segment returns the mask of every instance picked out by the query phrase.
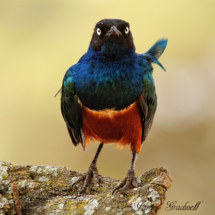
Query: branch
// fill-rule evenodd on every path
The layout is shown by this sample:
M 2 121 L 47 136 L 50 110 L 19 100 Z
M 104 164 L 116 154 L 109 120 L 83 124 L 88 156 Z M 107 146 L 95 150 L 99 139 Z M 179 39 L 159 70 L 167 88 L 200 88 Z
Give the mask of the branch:
M 18 199 L 19 199 L 22 209 L 22 214 L 30 215 L 35 214 L 83 214 L 87 215 L 96 214 L 116 214 L 120 215 L 125 214 L 141 214 L 154 215 L 159 212 L 166 198 L 166 190 L 171 187 L 172 179 L 166 169 L 162 167 L 152 169 L 137 178 L 140 187 L 126 191 L 123 195 L 117 194 L 112 196 L 112 192 L 115 187 L 121 181 L 100 175 L 101 181 L 100 187 L 96 182 L 92 180 L 92 185 L 89 187 L 84 195 L 78 196 L 77 194 L 80 189 L 82 184 L 78 185 L 72 189 L 72 185 L 83 173 L 68 170 L 64 167 L 40 166 L 18 165 L 11 165 L 10 163 L 0 162 L 0 214 L 7 215 L 20 214 L 16 207 L 17 201 L 13 191 L 11 187 L 14 182 L 16 184 L 19 195 Z
M 17 189 L 17 187 L 15 183 L 12 183 L 11 187 L 12 189 L 12 191 L 14 198 L 16 209 L 17 215 L 22 215 L 21 205 L 20 202 L 19 197 L 19 193 Z

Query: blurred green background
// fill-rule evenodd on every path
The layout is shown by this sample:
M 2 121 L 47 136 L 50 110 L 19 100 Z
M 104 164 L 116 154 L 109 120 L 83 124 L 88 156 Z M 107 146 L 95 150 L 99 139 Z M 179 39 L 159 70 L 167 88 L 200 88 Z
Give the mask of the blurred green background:
M 160 60 L 166 69 L 166 73 L 155 65 L 154 77 L 158 96 L 158 108 L 151 131 L 147 139 L 144 143 L 136 164 L 136 176 L 154 167 L 165 166 L 175 181 L 167 194 L 167 201 L 177 201 L 179 206 L 189 201 L 189 205 L 194 205 L 198 201 L 204 201 L 197 211 L 174 211 L 168 212 L 163 208 L 160 214 L 214 214 L 213 204 L 215 187 L 215 147 L 214 143 L 215 133 L 215 102 L 214 98 L 215 88 L 215 51 L 215 1 L 202 0 L 172 1 L 156 0 L 126 1 L 95 0 L 87 1 L 82 0 L 74 1 L 0 1 L 0 142 L 0 159 L 15 164 L 50 165 L 65 166 L 69 169 L 85 172 L 91 161 L 98 145 L 94 143 L 89 146 L 85 153 L 81 146 L 73 147 L 60 111 L 60 96 L 54 98 L 55 93 L 60 89 L 63 77 L 67 69 L 78 61 L 81 56 L 87 51 L 95 23 L 104 18 L 119 18 L 129 21 L 133 35 L 137 53 L 145 52 L 160 38 L 165 37 L 169 39 L 167 48 Z M 99 174 L 122 179 L 130 166 L 131 154 L 129 147 L 119 151 L 114 144 L 105 146 L 98 161 Z

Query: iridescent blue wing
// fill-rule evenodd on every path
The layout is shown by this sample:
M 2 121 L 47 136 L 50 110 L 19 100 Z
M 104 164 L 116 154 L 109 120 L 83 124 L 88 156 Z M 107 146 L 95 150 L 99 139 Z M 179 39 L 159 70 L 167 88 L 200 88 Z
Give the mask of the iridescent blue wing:
M 75 91 L 75 85 L 73 81 L 73 77 L 72 75 L 73 71 L 73 67 L 71 67 L 67 72 L 64 77 L 62 86 L 61 107 L 61 111 L 67 127 L 69 134 L 74 145 L 77 146 L 80 142 L 85 150 L 85 140 L 84 136 L 82 132 L 81 125 L 82 120 L 81 119 L 81 105 Z
M 142 142 L 145 140 L 152 125 L 157 106 L 157 97 L 153 78 L 152 74 L 153 70 L 151 63 L 155 63 L 159 65 L 161 68 L 165 70 L 164 68 L 158 60 L 159 57 L 161 56 L 165 49 L 167 44 L 167 39 L 162 39 L 155 43 L 146 53 L 139 55 L 140 58 L 142 58 L 142 65 L 144 68 L 144 80 L 143 78 L 144 84 L 144 90 L 143 94 L 139 100 L 139 102 L 138 100 L 140 110 L 142 117 Z

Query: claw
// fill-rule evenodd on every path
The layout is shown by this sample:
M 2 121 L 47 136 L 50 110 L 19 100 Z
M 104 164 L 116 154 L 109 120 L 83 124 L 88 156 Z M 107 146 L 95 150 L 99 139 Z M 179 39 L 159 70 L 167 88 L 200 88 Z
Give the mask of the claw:
M 113 190 L 112 195 L 114 195 L 115 194 L 115 191 L 116 193 L 119 192 L 120 188 L 122 188 L 125 184 L 127 179 L 127 177 L 124 178 L 124 180 Z M 116 191 L 117 191 L 117 192 Z
M 78 179 L 78 180 L 73 183 L 71 187 L 73 188 L 76 184 L 84 180 L 85 179 L 85 175 L 87 174 L 85 174 Z
M 136 179 L 132 181 L 132 185 L 137 188 L 138 188 L 138 184 L 136 178 L 134 178 Z
M 99 184 L 100 187 L 100 179 L 98 174 L 98 170 L 96 166 L 96 164 L 92 163 L 89 167 L 87 172 L 82 176 L 75 182 L 72 184 L 72 188 L 77 184 L 80 182 L 84 181 L 83 187 L 82 188 L 79 192 L 78 195 L 79 195 L 85 192 L 91 181 L 92 177 L 96 180 L 95 181 Z
M 119 193 L 121 194 L 122 193 L 130 187 L 130 185 L 133 185 L 134 187 L 138 187 L 138 185 L 137 181 L 135 177 L 135 173 L 134 170 L 130 169 L 129 169 L 126 175 L 126 176 L 122 182 L 113 190 L 112 195 Z

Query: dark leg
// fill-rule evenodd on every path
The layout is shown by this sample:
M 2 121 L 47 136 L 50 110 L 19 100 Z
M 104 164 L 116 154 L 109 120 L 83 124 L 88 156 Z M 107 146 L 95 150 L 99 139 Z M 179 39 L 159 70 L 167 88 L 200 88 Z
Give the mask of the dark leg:
M 84 182 L 83 186 L 80 192 L 78 193 L 80 194 L 86 191 L 87 188 L 90 183 L 92 176 L 98 183 L 99 184 L 100 184 L 98 172 L 98 170 L 96 166 L 96 163 L 99 155 L 103 146 L 103 143 L 101 143 L 98 148 L 94 158 L 89 167 L 87 172 L 72 185 L 72 187 L 81 181 L 85 181 Z
M 137 157 L 137 153 L 138 152 L 134 151 L 132 156 L 131 167 L 128 171 L 124 180 L 116 187 L 112 193 L 113 194 L 115 194 L 119 192 L 119 193 L 123 193 L 126 189 L 128 189 L 130 185 L 133 185 L 134 187 L 138 187 L 138 185 L 137 181 L 135 177 L 135 172 L 134 170 L 135 164 Z

